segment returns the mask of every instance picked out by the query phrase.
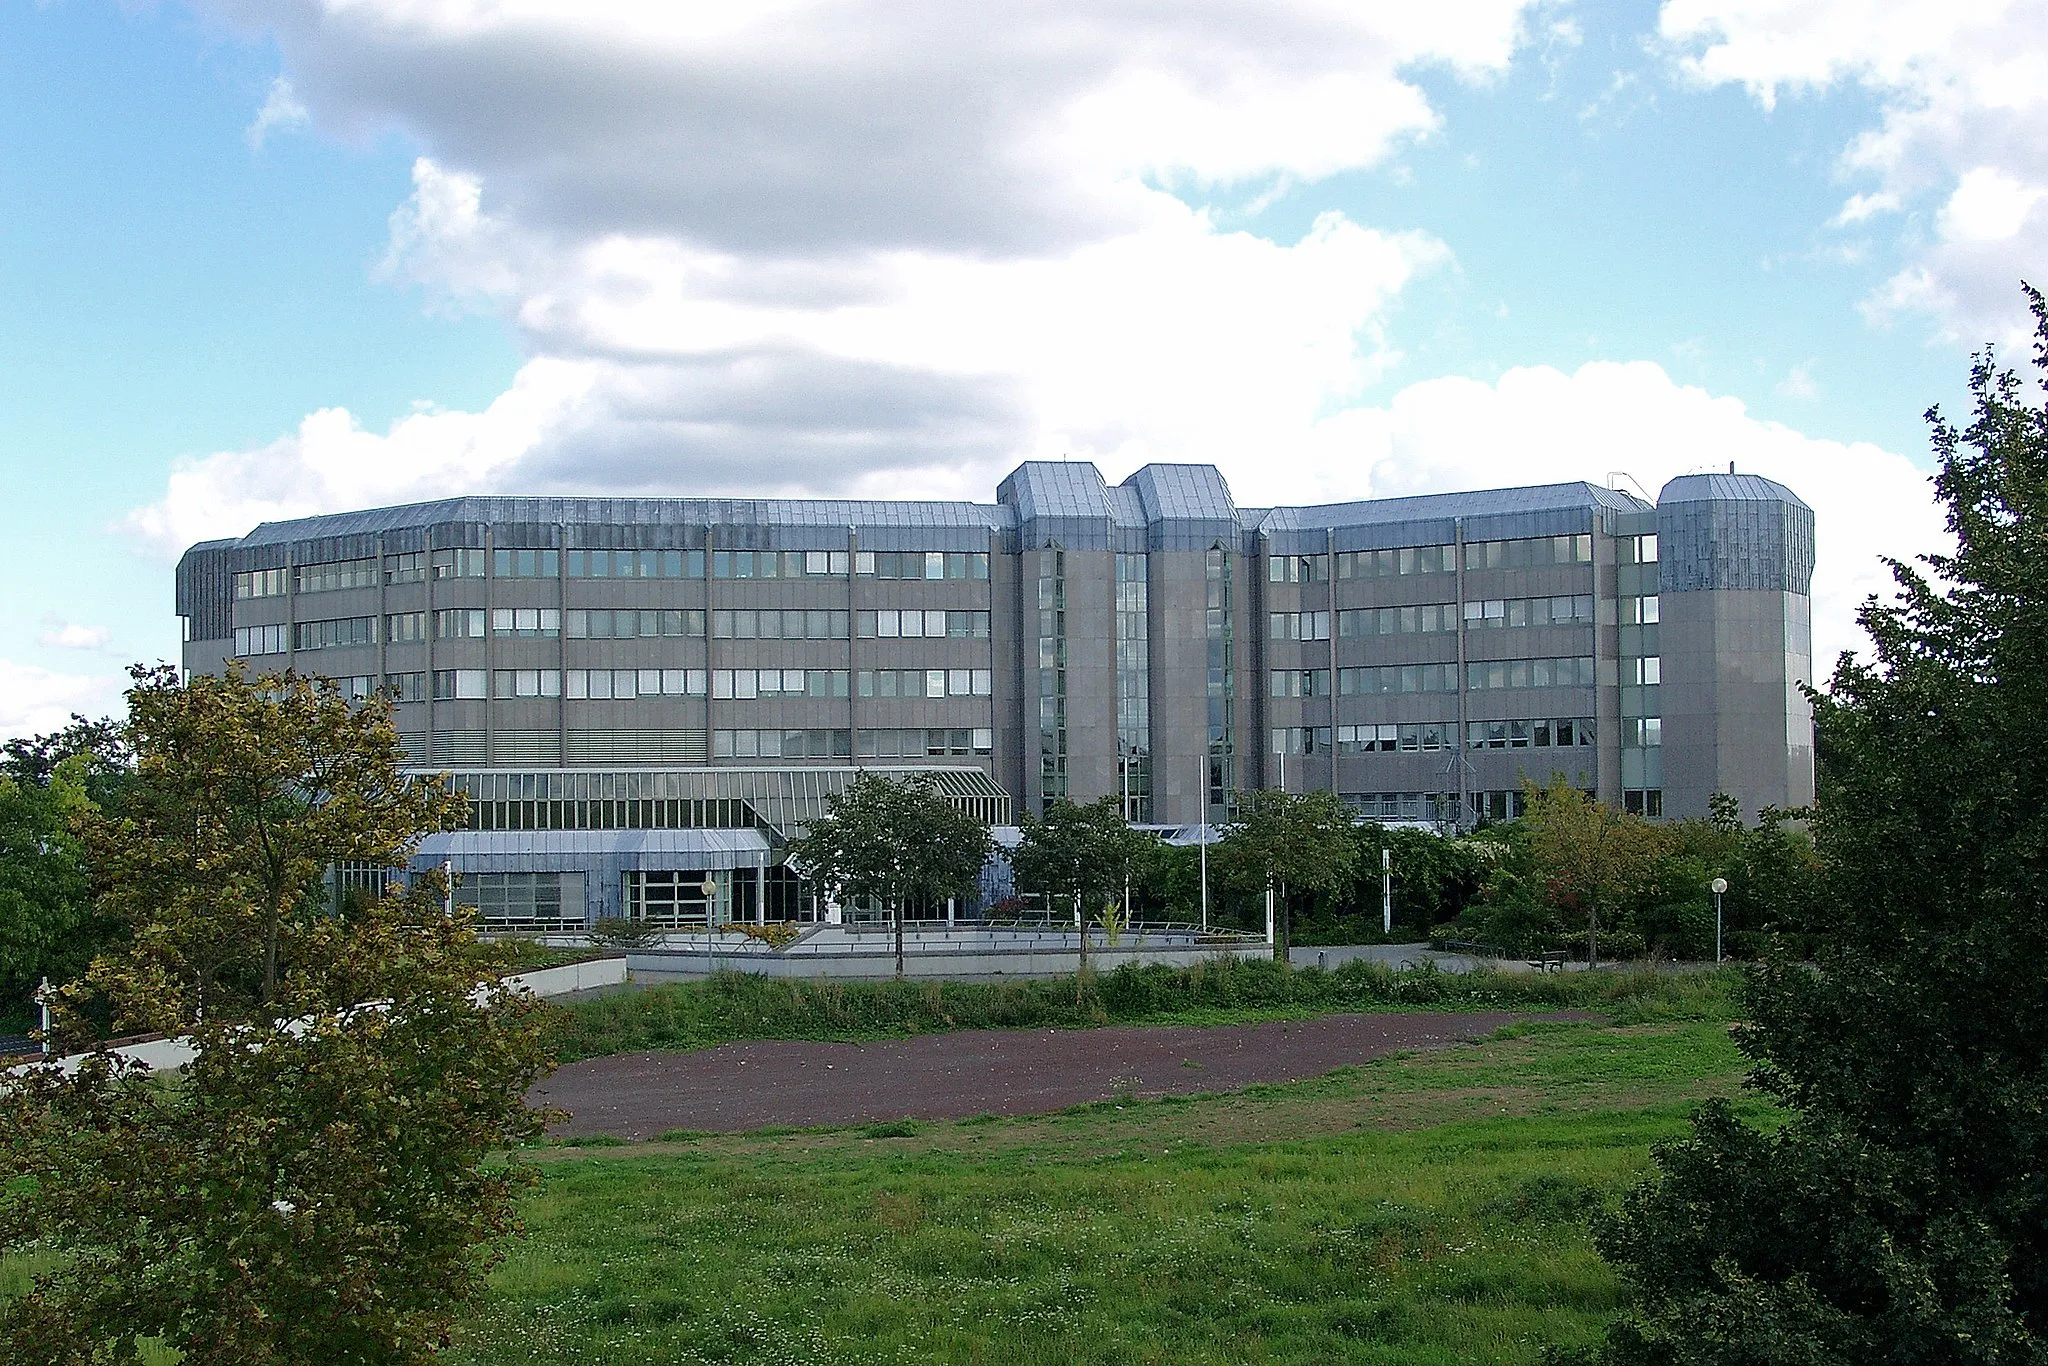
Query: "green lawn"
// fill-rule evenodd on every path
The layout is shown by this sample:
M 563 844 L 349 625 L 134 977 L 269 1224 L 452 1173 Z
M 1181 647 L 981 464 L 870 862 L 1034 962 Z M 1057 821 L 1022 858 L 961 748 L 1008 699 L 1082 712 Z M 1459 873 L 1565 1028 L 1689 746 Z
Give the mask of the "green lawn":
M 627 1147 L 553 1148 L 536 1155 L 545 1175 L 526 1207 L 530 1233 L 493 1277 L 491 1298 L 467 1322 L 456 1359 L 466 1363 L 873 1362 L 1536 1362 L 1543 1344 L 1588 1341 L 1615 1309 L 1616 1283 L 1592 1251 L 1583 1218 L 1641 1175 L 1654 1140 L 1680 1132 L 1694 1103 L 1736 1091 L 1740 1066 L 1722 1023 L 1700 1020 L 1528 1027 L 1452 1051 L 1396 1057 L 1310 1081 L 1221 1096 L 1098 1105 L 1050 1117 L 692 1139 Z

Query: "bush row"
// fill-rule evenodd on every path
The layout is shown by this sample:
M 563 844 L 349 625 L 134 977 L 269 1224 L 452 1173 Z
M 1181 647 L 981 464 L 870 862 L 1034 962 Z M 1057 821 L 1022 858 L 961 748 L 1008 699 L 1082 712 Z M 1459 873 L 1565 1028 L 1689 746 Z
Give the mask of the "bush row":
M 642 1050 L 682 1050 L 742 1039 L 778 1038 L 823 1039 L 881 1037 L 968 1028 L 1073 1028 L 1115 1023 L 1209 1022 L 1268 1013 L 1326 1013 L 1410 1007 L 1596 1010 L 1626 1020 L 1673 1014 L 1724 1017 L 1730 1012 L 1732 975 L 1640 971 L 1566 974 L 1444 973 L 1428 968 L 1394 972 L 1379 964 L 1351 962 L 1329 971 L 1290 969 L 1276 962 L 1217 959 L 1184 968 L 1127 966 L 1087 979 L 1078 990 L 1074 979 L 989 983 L 800 981 L 724 972 L 704 982 L 663 986 L 554 1007 L 556 1045 L 562 1061 Z

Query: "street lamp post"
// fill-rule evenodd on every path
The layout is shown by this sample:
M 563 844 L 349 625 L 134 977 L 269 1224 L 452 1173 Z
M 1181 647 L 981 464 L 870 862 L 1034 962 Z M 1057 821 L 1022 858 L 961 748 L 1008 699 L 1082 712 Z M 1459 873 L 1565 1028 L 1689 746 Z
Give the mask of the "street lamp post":
M 1207 818 L 1207 758 L 1205 754 L 1198 762 L 1198 781 L 1196 796 L 1201 817 L 1199 854 L 1200 858 L 1200 928 L 1205 934 L 1209 929 L 1207 866 L 1208 823 Z
M 1383 846 L 1382 853 L 1383 910 L 1383 934 L 1391 937 L 1392 908 L 1391 903 L 1391 867 L 1390 850 Z
M 1709 885 L 1714 896 L 1716 919 L 1716 949 L 1715 960 L 1717 964 L 1723 962 L 1723 931 L 1722 898 L 1729 885 L 1725 878 L 1717 877 Z

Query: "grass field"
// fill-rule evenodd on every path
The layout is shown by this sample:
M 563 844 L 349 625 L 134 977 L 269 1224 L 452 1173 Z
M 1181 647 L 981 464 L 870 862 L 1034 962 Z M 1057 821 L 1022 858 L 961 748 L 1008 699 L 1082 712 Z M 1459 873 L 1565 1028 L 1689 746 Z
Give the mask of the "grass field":
M 1375 963 L 1353 962 L 1331 971 L 1288 969 L 1275 962 L 1216 959 L 1183 970 L 1159 966 L 1094 975 L 1078 998 L 1074 979 L 980 983 L 806 980 L 724 973 L 703 982 L 622 993 L 553 1009 L 555 1043 L 562 1062 L 647 1049 L 687 1050 L 742 1039 L 862 1040 L 968 1028 L 1082 1028 L 1105 1024 L 1222 1024 L 1353 1011 L 1424 1008 L 1551 1010 L 1577 1008 L 1600 1010 L 1623 1022 L 1676 1017 L 1726 1017 L 1735 973 L 1676 973 L 1648 970 L 1561 974 L 1445 973 L 1427 969 L 1395 972 Z
M 454 1356 L 461 1363 L 878 1362 L 1536 1362 L 1544 1344 L 1590 1341 L 1616 1307 L 1616 1283 L 1592 1250 L 1585 1219 L 1645 1171 L 1652 1142 L 1677 1133 L 1699 1099 L 1737 1093 L 1739 1064 L 1722 1022 L 1694 1020 L 1528 1027 L 1452 1051 L 1391 1058 L 1310 1081 L 1219 1096 L 1103 1104 L 1044 1118 L 695 1138 L 626 1147 L 561 1147 L 539 1153 L 544 1180 L 527 1204 L 529 1238 L 514 1246 Z
M 1740 1061 L 1727 1035 L 1731 978 L 1644 973 L 1500 980 L 1358 970 L 1288 973 L 1255 965 L 1209 973 L 1109 975 L 1077 1006 L 1072 983 L 957 986 L 789 984 L 737 978 L 593 1001 L 560 1011 L 556 1026 L 570 1056 L 751 1038 L 865 1038 L 980 1024 L 1079 1026 L 1111 1020 L 1215 1023 L 1344 1009 L 1505 1006 L 1598 1008 L 1600 1022 L 1515 1026 L 1479 1043 L 1379 1060 L 1306 1081 L 1217 1095 L 1101 1103 L 1050 1116 L 729 1135 L 674 1135 L 640 1145 L 560 1144 L 521 1152 L 542 1174 L 524 1207 L 529 1236 L 513 1244 L 449 1357 L 460 1365 L 693 1363 L 1538 1362 L 1544 1346 L 1590 1342 L 1617 1308 L 1617 1282 L 1594 1253 L 1586 1220 L 1643 1174 L 1655 1141 L 1683 1132 L 1690 1109 L 1708 1096 L 1739 1095 Z M 0 1258 L 0 1299 L 20 1292 L 34 1263 Z

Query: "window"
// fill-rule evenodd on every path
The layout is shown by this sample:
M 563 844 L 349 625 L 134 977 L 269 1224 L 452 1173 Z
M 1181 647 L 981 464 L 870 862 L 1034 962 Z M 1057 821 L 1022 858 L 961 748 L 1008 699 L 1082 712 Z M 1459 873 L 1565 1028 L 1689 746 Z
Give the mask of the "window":
M 843 551 L 813 551 L 804 553 L 804 573 L 809 576 L 845 575 L 848 571 L 848 553 Z
M 1458 603 L 1441 603 L 1371 609 L 1351 609 L 1338 612 L 1339 635 L 1346 638 L 1379 635 L 1448 632 L 1457 630 Z
M 715 670 L 711 673 L 711 697 L 719 699 L 746 699 L 788 696 L 847 697 L 849 674 L 846 670 L 765 669 Z
M 390 614 L 386 619 L 386 641 L 393 644 L 414 643 L 425 640 L 425 614 L 421 612 Z
M 1305 582 L 1327 582 L 1329 578 L 1329 556 L 1325 554 L 1272 556 L 1268 558 L 1269 582 L 1276 583 Z
M 1594 617 L 1593 597 L 1589 594 L 1523 599 L 1497 599 L 1468 601 L 1463 604 L 1463 617 L 1468 630 L 1481 628 L 1592 624 Z
M 619 639 L 692 636 L 701 637 L 704 632 L 705 613 L 701 610 L 570 609 L 566 614 L 567 636 L 572 639 Z
M 960 696 L 989 696 L 992 690 L 992 671 L 985 669 L 942 669 L 938 670 L 861 670 L 857 677 L 857 694 L 862 697 L 906 698 Z
M 1468 542 L 1465 547 L 1465 568 L 1469 570 L 1529 567 L 1556 564 L 1590 564 L 1592 560 L 1592 538 L 1589 534 L 1509 540 Z
M 1620 564 L 1642 564 L 1657 563 L 1659 556 L 1656 534 L 1617 537 L 1617 557 Z
M 355 675 L 353 676 L 337 676 L 332 679 L 342 696 L 352 701 L 366 700 L 377 691 L 376 675 Z
M 493 635 L 526 638 L 551 638 L 560 635 L 560 613 L 557 609 L 499 608 L 492 612 L 492 631 Z
M 1467 690 L 1488 690 L 1555 687 L 1592 687 L 1595 679 L 1594 662 L 1591 657 L 1567 657 L 1560 658 L 1478 661 L 1467 663 Z
M 986 611 L 879 610 L 856 613 L 857 631 L 861 638 L 989 638 L 990 613 Z
M 958 757 L 984 756 L 992 753 L 993 731 L 989 728 L 934 728 L 930 729 L 863 729 L 860 733 L 859 751 L 862 759 L 920 758 L 949 756 Z
M 433 675 L 435 700 L 456 700 L 481 699 L 485 697 L 486 674 L 484 670 L 437 670 Z
M 1298 755 L 1322 753 L 1330 751 L 1332 731 L 1330 727 L 1293 727 L 1276 729 L 1271 732 L 1272 752 L 1277 755 Z
M 1660 789 L 1624 790 L 1624 808 L 1627 812 L 1653 818 L 1662 818 L 1662 794 Z
M 712 758 L 718 759 L 770 758 L 846 759 L 851 757 L 851 734 L 843 729 L 717 729 L 712 732 Z
M 1452 749 L 1457 727 L 1453 721 L 1427 723 L 1346 725 L 1336 728 L 1336 746 L 1339 753 L 1348 754 L 1406 751 L 1439 751 Z
M 664 579 L 703 578 L 705 569 L 705 553 L 701 550 L 614 550 L 572 549 L 564 552 L 566 573 L 568 578 Z
M 425 579 L 426 557 L 422 551 L 409 553 L 389 554 L 384 557 L 384 573 L 386 584 L 400 584 L 421 582 Z
M 282 568 L 234 573 L 233 578 L 233 596 L 235 600 L 279 596 L 284 596 L 287 588 L 286 570 Z
M 1270 614 L 1269 621 L 1270 638 L 1277 640 L 1325 641 L 1329 639 L 1331 613 L 1327 611 Z
M 495 670 L 492 676 L 492 695 L 498 698 L 557 697 L 561 696 L 561 673 L 556 670 Z
M 700 669 L 617 669 L 567 670 L 564 675 L 564 695 L 571 700 L 631 700 L 641 697 L 678 696 L 704 696 L 707 690 L 708 671 Z
M 1620 625 L 1654 624 L 1659 621 L 1659 598 L 1654 595 L 1622 598 L 1619 603 Z
M 585 922 L 584 873 L 466 873 L 460 877 L 452 895 L 458 904 L 474 908 L 480 921 L 494 929 L 537 931 L 581 930 Z
M 1454 661 L 1437 663 L 1350 668 L 1339 669 L 1339 692 L 1346 695 L 1376 695 L 1418 693 L 1453 692 L 1457 690 L 1457 667 Z
M 296 588 L 299 593 L 312 593 L 347 589 L 376 587 L 378 582 L 378 566 L 375 558 L 370 558 L 301 566 L 296 569 Z
M 1330 675 L 1327 669 L 1275 670 L 1270 673 L 1270 696 L 1278 698 L 1318 697 L 1329 695 Z
M 468 577 L 481 578 L 485 576 L 486 564 L 485 550 L 480 549 L 449 549 L 433 551 L 430 558 L 433 579 L 437 580 Z
M 560 552 L 553 549 L 499 549 L 494 552 L 494 576 L 501 578 L 557 578 L 560 570 Z
M 1337 555 L 1337 577 L 1343 579 L 1389 577 L 1453 571 L 1456 565 L 1455 546 L 1433 545 L 1344 552 Z
M 1565 748 L 1593 745 L 1595 730 L 1591 718 L 1540 718 L 1529 720 L 1473 721 L 1468 723 L 1466 748 L 1470 749 L 1537 748 Z
M 1661 746 L 1661 717 L 1624 718 L 1622 722 L 1623 746 L 1634 748 L 1647 748 Z
M 376 644 L 376 617 L 355 617 L 298 623 L 295 628 L 294 649 L 305 651 L 330 648 L 371 645 Z
M 437 639 L 480 638 L 485 634 L 485 613 L 483 609 L 442 609 L 435 612 L 435 635 Z
M 426 680 L 423 672 L 403 672 L 386 675 L 386 689 L 396 702 L 420 702 L 426 700 Z
M 849 614 L 842 610 L 773 610 L 736 609 L 712 611 L 711 616 L 712 634 L 719 638 L 752 639 L 845 639 L 848 634 Z
M 989 576 L 989 558 L 986 552 L 864 551 L 856 555 L 856 573 L 884 579 L 958 579 L 987 580 Z
M 288 640 L 287 627 L 282 624 L 264 626 L 236 628 L 234 634 L 235 654 L 244 657 L 286 653 Z
M 1623 683 L 1629 685 L 1655 685 L 1661 682 L 1661 656 L 1645 656 L 1636 658 L 1624 659 L 1622 663 Z

